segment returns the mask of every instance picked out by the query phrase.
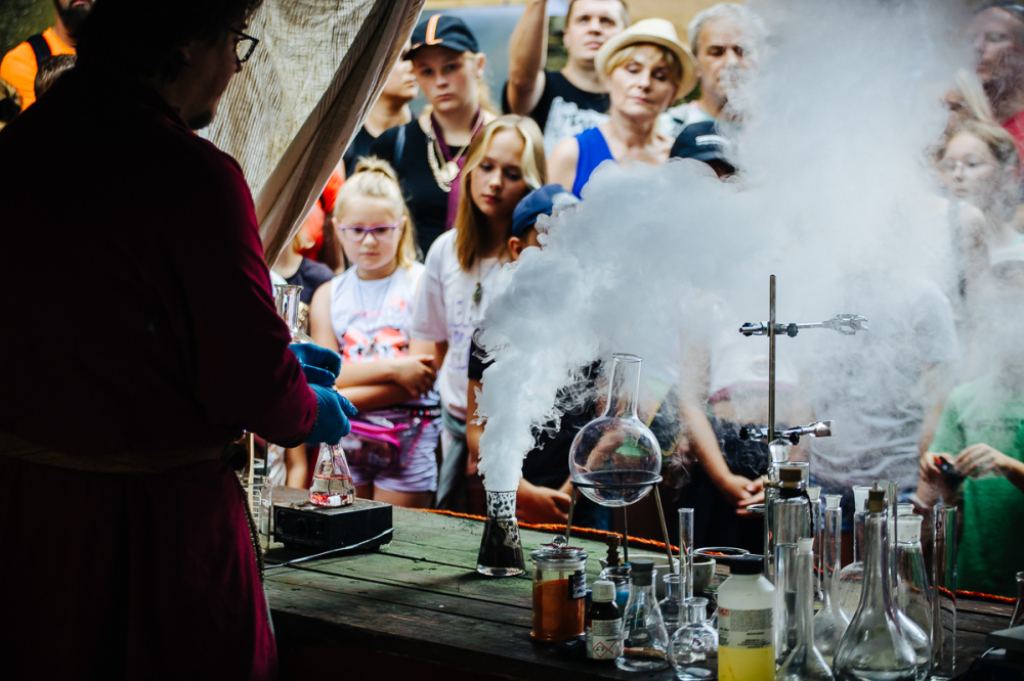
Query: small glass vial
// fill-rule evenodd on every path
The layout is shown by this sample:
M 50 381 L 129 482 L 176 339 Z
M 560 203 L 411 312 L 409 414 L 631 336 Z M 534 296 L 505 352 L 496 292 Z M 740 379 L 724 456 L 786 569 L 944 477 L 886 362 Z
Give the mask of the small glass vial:
M 667 633 L 672 634 L 683 622 L 682 604 L 683 596 L 681 592 L 682 582 L 679 574 L 671 573 L 666 573 L 663 577 L 665 597 L 658 603 L 660 608 Z
M 774 623 L 775 589 L 762 574 L 763 562 L 759 556 L 739 556 L 731 560 L 729 577 L 718 590 L 719 664 L 719 681 L 775 681 Z
M 585 622 L 587 658 L 594 660 L 613 662 L 622 653 L 622 619 L 620 611 L 615 602 L 616 592 L 615 583 L 600 579 L 593 584 L 592 602 L 587 612 Z
M 617 668 L 627 671 L 653 671 L 668 668 L 667 654 L 668 637 L 657 601 L 654 584 L 654 563 L 653 559 L 639 558 L 631 561 L 632 579 L 632 589 L 623 624 L 624 645 L 622 653 L 616 660 Z
M 588 554 L 581 549 L 552 544 L 531 552 L 533 566 L 533 628 L 530 637 L 542 641 L 562 641 L 583 635 L 585 627 L 586 563 Z

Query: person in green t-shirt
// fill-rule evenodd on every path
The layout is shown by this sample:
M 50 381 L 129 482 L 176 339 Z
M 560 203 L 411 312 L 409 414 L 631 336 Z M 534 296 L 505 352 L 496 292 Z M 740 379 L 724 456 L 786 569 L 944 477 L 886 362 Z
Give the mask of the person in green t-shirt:
M 1024 349 L 1020 342 L 1020 328 L 1024 319 L 1024 263 L 1018 262 L 991 269 L 985 276 L 983 300 L 979 298 L 985 318 L 977 327 L 975 338 L 983 344 L 989 370 L 980 377 L 956 388 L 947 400 L 928 454 L 922 460 L 922 483 L 934 486 L 951 498 L 954 491 L 946 488 L 933 459 L 937 456 L 947 459 L 965 479 L 954 492 L 963 514 L 962 535 L 958 557 L 958 589 L 1013 597 L 1016 591 L 1015 572 L 1024 571 L 1024 478 Z

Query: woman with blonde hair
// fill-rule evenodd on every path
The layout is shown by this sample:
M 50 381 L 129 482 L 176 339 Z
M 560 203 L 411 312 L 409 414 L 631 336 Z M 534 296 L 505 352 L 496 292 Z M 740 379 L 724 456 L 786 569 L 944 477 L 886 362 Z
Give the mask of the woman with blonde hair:
M 431 355 L 415 355 L 410 350 L 410 333 L 416 296 L 425 267 L 416 261 L 415 231 L 393 169 L 385 162 L 372 157 L 358 161 L 353 175 L 342 186 L 336 199 L 335 221 L 350 268 L 316 291 L 310 309 L 310 334 L 319 345 L 339 352 L 344 360 L 335 386 L 359 409 L 359 415 L 352 419 L 352 433 L 343 441 L 359 497 L 410 507 L 430 507 L 436 483 L 437 467 L 434 453 L 440 428 L 438 399 L 432 391 L 435 378 Z M 305 476 L 289 470 L 289 478 Z
M 435 240 L 453 225 L 459 200 L 459 178 L 471 140 L 494 116 L 486 84 L 483 78 L 486 58 L 480 51 L 475 35 L 462 20 L 448 14 L 436 14 L 419 22 L 412 35 L 410 48 L 402 58 L 411 61 L 417 82 L 430 106 L 415 120 L 384 132 L 371 147 L 371 154 L 389 162 L 397 171 L 405 198 L 417 227 L 418 245 L 424 255 Z
M 674 102 L 692 91 L 697 81 L 695 61 L 689 50 L 680 43 L 673 25 L 665 19 L 647 19 L 636 23 L 605 43 L 596 55 L 595 66 L 604 79 L 610 100 L 609 121 L 562 142 L 553 151 L 549 162 L 552 182 L 560 184 L 579 196 L 594 170 L 606 160 L 625 165 L 637 162 L 660 166 L 668 160 L 674 139 L 658 132 L 658 118 Z
M 438 507 L 445 508 L 456 506 L 466 471 L 465 429 L 468 379 L 467 374 L 471 336 L 482 319 L 492 294 L 492 287 L 501 266 L 508 261 L 507 240 L 515 207 L 528 192 L 546 183 L 547 173 L 541 131 L 532 118 L 516 115 L 504 115 L 489 123 L 469 145 L 454 230 L 445 233 L 435 241 L 426 258 L 423 282 L 417 299 L 412 328 L 411 353 L 435 356 L 434 366 L 438 368 L 438 389 L 443 407 L 443 462 L 438 487 Z

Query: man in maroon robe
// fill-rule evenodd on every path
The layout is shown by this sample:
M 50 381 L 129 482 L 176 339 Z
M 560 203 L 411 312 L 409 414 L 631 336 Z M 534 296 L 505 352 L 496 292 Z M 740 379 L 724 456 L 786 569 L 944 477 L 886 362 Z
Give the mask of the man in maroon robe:
M 254 0 L 185 0 L 157 3 L 134 0 L 100 0 L 80 33 L 78 63 L 37 104 L 0 133 L 0 242 L 7 257 L 0 276 L 6 302 L 0 335 L 0 677 L 232 679 L 267 679 L 276 674 L 276 651 L 240 486 L 222 453 L 245 429 L 284 446 L 339 439 L 348 428 L 337 393 L 308 381 L 289 347 L 289 331 L 276 314 L 249 190 L 237 162 L 192 132 L 212 120 L 218 101 L 249 52 L 243 32 Z

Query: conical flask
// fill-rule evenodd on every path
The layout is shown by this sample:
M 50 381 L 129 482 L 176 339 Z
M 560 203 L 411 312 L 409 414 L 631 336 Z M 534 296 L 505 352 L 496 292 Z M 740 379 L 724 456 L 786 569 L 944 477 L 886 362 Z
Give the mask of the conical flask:
M 860 602 L 848 628 L 839 643 L 834 660 L 834 671 L 837 681 L 920 681 L 919 669 L 915 652 L 900 626 L 890 587 L 891 575 L 887 563 L 888 547 L 886 533 L 887 519 L 885 490 L 876 485 L 869 494 L 864 549 L 864 576 Z
M 299 319 L 301 302 L 299 296 L 304 287 L 297 285 L 274 285 L 275 302 L 279 316 L 285 321 L 289 329 L 293 343 L 314 343 L 313 339 L 303 331 Z
M 478 556 L 477 572 L 489 577 L 502 577 L 519 575 L 525 571 L 525 560 L 520 538 L 518 523 L 515 515 L 517 491 L 504 492 L 486 491 L 487 515 Z
M 310 502 L 318 506 L 333 507 L 338 507 L 351 504 L 355 498 L 355 488 L 343 449 L 338 445 L 330 445 L 322 442 L 313 474 L 312 484 L 309 491 Z
M 640 500 L 649 493 L 659 478 L 661 466 L 661 449 L 654 435 L 637 415 L 641 365 L 642 359 L 635 355 L 615 354 L 613 361 L 606 408 L 604 414 L 585 425 L 574 438 L 569 455 L 569 465 L 573 483 L 586 496 L 597 503 L 606 506 L 625 506 Z
M 849 623 L 838 606 L 838 600 L 836 596 L 839 575 L 841 567 L 842 523 L 841 495 L 825 495 L 826 506 L 823 515 L 823 541 L 822 596 L 821 607 L 814 619 L 814 642 L 826 660 L 831 664 L 838 644 Z
M 814 624 L 813 620 L 814 596 L 813 569 L 813 538 L 799 539 L 796 556 L 796 572 L 799 577 L 796 601 L 797 625 L 797 636 L 795 645 L 777 673 L 776 681 L 832 681 L 834 677 L 829 664 L 814 643 Z
M 931 666 L 932 645 L 931 641 L 932 627 L 932 595 L 920 541 L 922 522 L 922 516 L 911 515 L 898 516 L 896 522 L 897 540 L 895 548 L 897 585 L 896 596 L 897 613 L 901 628 L 915 650 L 920 675 L 925 678 Z

